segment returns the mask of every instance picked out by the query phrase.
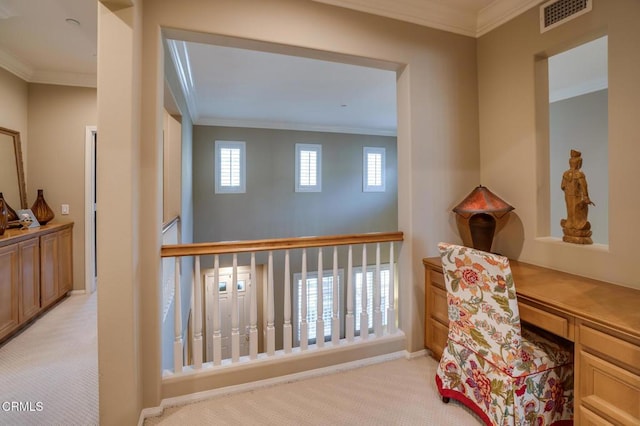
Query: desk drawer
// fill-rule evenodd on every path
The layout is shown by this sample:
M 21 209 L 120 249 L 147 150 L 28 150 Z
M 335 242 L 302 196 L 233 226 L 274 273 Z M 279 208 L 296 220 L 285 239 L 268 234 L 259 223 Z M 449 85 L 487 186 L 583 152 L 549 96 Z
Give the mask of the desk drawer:
M 429 327 L 429 332 L 432 337 L 432 341 L 430 347 L 433 354 L 433 358 L 439 361 L 440 360 L 448 339 L 448 327 L 434 320 L 432 320 L 427 322 L 427 327 Z
M 447 295 L 445 291 L 441 289 L 436 287 L 431 288 L 432 293 L 432 297 L 430 301 L 431 305 L 430 309 L 429 309 L 431 317 L 437 320 L 443 324 L 448 326 L 448 310 Z
M 431 285 L 446 291 L 446 288 L 443 273 L 435 271 L 436 270 L 431 270 L 430 273 Z
M 629 341 L 624 340 L 583 324 L 579 325 L 577 340 L 579 349 L 577 363 L 577 378 L 580 409 L 585 408 L 594 412 L 600 417 L 614 424 L 627 425 L 640 425 L 640 346 Z
M 614 362 L 635 371 L 636 374 L 640 374 L 640 346 L 595 329 L 584 324 L 580 324 L 579 331 L 579 343 L 590 352 L 595 351 L 600 354 L 611 359 Z
M 519 311 L 521 320 L 527 322 L 552 333 L 572 341 L 574 340 L 573 326 L 572 322 L 568 319 L 548 311 L 542 310 L 530 305 L 520 302 L 519 305 Z

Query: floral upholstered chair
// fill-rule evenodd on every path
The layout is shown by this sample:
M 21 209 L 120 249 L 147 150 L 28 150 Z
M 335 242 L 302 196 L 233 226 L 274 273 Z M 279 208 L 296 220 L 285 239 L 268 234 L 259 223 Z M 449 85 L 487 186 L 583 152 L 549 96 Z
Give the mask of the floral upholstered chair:
M 439 243 L 447 293 L 449 325 L 448 340 L 437 370 L 436 384 L 444 402 L 454 398 L 470 408 L 488 425 L 564 425 L 573 423 L 573 356 L 572 351 L 521 326 L 514 283 L 508 258 L 457 245 Z

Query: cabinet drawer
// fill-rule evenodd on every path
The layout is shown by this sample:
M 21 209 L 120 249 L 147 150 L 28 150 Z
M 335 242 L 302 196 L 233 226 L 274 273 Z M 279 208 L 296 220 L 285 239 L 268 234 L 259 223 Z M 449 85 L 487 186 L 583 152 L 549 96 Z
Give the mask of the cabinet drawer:
M 521 320 L 535 325 L 556 335 L 573 341 L 574 339 L 572 323 L 568 319 L 550 312 L 542 310 L 530 305 L 526 304 L 520 302 L 518 306 Z
M 439 361 L 442 355 L 445 346 L 446 346 L 448 334 L 448 327 L 434 320 L 431 320 L 427 322 L 428 331 L 431 337 L 431 343 L 429 349 L 431 349 L 434 358 Z
M 601 417 L 589 410 L 583 406 L 580 406 L 579 415 L 579 423 L 575 423 L 585 426 L 614 426 L 614 424 Z
M 446 291 L 445 283 L 443 273 L 432 270 L 430 272 L 430 277 L 432 286 L 439 288 L 445 291 Z
M 616 424 L 627 425 L 640 425 L 640 376 L 587 352 L 582 350 L 579 355 L 580 408 L 585 407 Z M 609 424 L 607 423 L 593 423 L 597 424 Z
M 439 288 L 432 287 L 431 292 L 432 290 L 431 296 L 432 295 L 431 301 L 430 314 L 432 317 L 448 327 L 448 310 L 447 295 L 445 291 Z
M 640 374 L 640 346 L 634 344 L 610 335 L 583 324 L 581 324 L 579 330 L 579 340 L 581 345 L 594 351 L 611 358 L 615 363 L 620 363 L 635 371 L 635 373 Z

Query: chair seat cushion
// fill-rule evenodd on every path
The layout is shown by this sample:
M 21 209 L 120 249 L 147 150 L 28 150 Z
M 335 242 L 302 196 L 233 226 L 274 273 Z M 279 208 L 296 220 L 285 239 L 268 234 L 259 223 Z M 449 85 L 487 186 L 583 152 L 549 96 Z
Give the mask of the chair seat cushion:
M 520 359 L 516 361 L 512 371 L 508 372 L 512 377 L 519 377 L 547 370 L 573 362 L 573 354 L 570 344 L 563 344 L 555 339 L 545 336 L 543 332 L 537 332 L 530 328 L 523 326 L 521 330 L 522 336 L 522 340 L 520 348 L 521 354 Z

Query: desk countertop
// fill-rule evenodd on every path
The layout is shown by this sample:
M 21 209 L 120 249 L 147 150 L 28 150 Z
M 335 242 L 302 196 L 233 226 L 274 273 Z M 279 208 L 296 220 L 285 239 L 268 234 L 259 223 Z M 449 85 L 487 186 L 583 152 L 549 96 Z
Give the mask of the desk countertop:
M 518 298 L 551 307 L 576 317 L 602 324 L 613 328 L 636 338 L 640 338 L 640 290 L 626 287 L 558 271 L 548 268 L 537 266 L 510 259 L 510 263 Z M 441 269 L 440 257 L 424 258 L 422 263 Z

